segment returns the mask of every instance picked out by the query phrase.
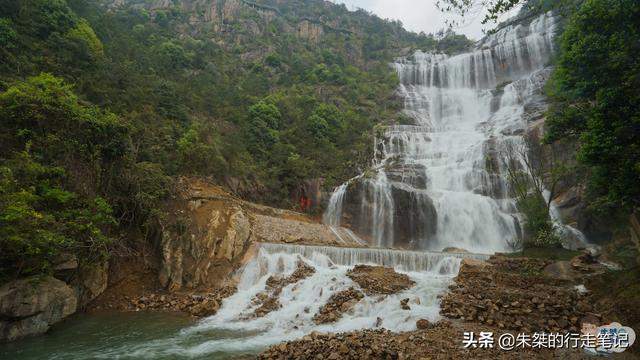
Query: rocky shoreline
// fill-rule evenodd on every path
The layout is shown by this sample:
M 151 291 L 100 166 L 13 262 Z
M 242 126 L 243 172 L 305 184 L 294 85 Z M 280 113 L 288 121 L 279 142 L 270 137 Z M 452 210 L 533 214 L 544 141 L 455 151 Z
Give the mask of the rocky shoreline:
M 580 332 L 583 324 L 604 324 L 612 321 L 596 312 L 589 295 L 579 283 L 603 269 L 581 255 L 568 262 L 560 262 L 529 258 L 515 258 L 497 255 L 486 261 L 463 259 L 459 273 L 448 292 L 441 297 L 441 320 L 434 324 L 422 319 L 416 322 L 417 330 L 397 333 L 384 329 L 363 330 L 337 334 L 312 333 L 298 340 L 283 343 L 270 347 L 259 355 L 259 359 L 500 359 L 581 359 L 588 356 L 579 349 L 520 349 L 512 351 L 504 351 L 497 348 L 480 349 L 464 348 L 463 343 L 464 332 L 474 332 L 489 331 L 494 333 L 496 338 L 502 333 L 569 332 Z M 386 268 L 357 266 L 350 273 L 350 277 L 359 284 L 366 293 L 382 293 L 396 286 L 407 286 L 400 275 Z M 320 324 L 335 321 L 355 303 L 362 294 L 359 289 L 352 288 L 336 294 L 313 319 Z M 565 263 L 572 267 L 560 275 L 556 269 Z M 627 352 L 622 358 L 634 356 Z M 372 277 L 376 273 L 385 276 Z
M 576 350 L 560 350 L 554 351 L 546 349 L 528 349 L 521 351 L 502 351 L 496 347 L 488 348 L 473 348 L 465 349 L 462 345 L 463 336 L 465 331 L 494 331 L 497 337 L 501 330 L 491 327 L 479 326 L 475 324 L 465 325 L 447 320 L 443 320 L 426 328 L 414 331 L 397 333 L 384 329 L 366 330 L 335 334 L 331 333 L 326 334 L 314 333 L 305 336 L 301 339 L 273 346 L 261 353 L 257 359 L 299 359 L 303 360 L 374 359 L 519 359 L 581 359 L 586 356 Z

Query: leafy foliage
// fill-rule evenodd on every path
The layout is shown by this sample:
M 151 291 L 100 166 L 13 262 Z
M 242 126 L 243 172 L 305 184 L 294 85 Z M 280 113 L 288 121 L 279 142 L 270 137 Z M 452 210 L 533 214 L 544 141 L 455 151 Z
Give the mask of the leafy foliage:
M 174 176 L 202 175 L 224 184 L 236 184 L 237 193 L 249 199 L 287 207 L 297 203 L 291 196 L 307 179 L 324 178 L 327 189 L 355 175 L 371 158 L 371 141 L 374 125 L 403 121 L 399 113 L 401 105 L 393 93 L 399 80 L 388 64 L 403 48 L 457 52 L 470 44 L 469 40 L 453 33 L 440 43 L 433 35 L 409 33 L 398 22 L 385 21 L 364 11 L 350 12 L 344 6 L 313 0 L 264 1 L 250 5 L 244 2 L 231 14 L 213 13 L 203 26 L 192 18 L 205 15 L 207 9 L 182 7 L 180 1 L 166 2 L 159 8 L 140 1 L 136 6 L 105 7 L 106 2 L 95 0 L 0 0 L 0 167 L 2 171 L 0 250 L 1 272 L 8 277 L 48 270 L 58 253 L 70 252 L 87 261 L 100 255 L 113 238 L 136 231 L 147 232 L 160 214 L 160 203 L 171 193 Z M 320 36 L 296 31 L 302 23 L 314 28 Z
M 589 193 L 595 210 L 607 212 L 613 209 L 629 209 L 640 204 L 640 116 L 640 61 L 637 55 L 640 51 L 640 3 L 632 0 L 586 0 L 571 18 L 561 39 L 561 54 L 558 60 L 558 65 L 553 75 L 550 91 L 553 101 L 548 120 L 547 141 L 569 138 L 577 139 L 580 144 L 578 159 L 589 168 Z
M 107 246 L 111 240 L 102 230 L 115 222 L 110 205 L 101 197 L 84 197 L 65 189 L 64 184 L 65 172 L 62 168 L 43 165 L 35 161 L 29 152 L 25 151 L 16 154 L 0 167 L 0 279 L 16 276 L 35 274 L 49 270 L 56 257 L 63 252 L 77 254 L 84 261 L 93 261 L 106 255 Z
M 551 199 L 553 199 L 556 185 L 564 179 L 569 170 L 552 155 L 546 157 L 535 137 L 527 136 L 524 143 L 508 142 L 501 154 L 504 163 L 503 167 L 506 171 L 511 191 L 515 198 L 518 209 L 524 217 L 523 229 L 524 235 L 523 239 L 511 240 L 510 246 L 515 250 L 523 250 L 534 247 L 560 247 L 561 239 L 550 216 Z

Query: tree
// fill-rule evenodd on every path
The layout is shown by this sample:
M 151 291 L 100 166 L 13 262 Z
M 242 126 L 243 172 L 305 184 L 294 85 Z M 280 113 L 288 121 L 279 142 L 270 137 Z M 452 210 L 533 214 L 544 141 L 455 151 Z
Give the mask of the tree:
M 91 61 L 104 57 L 104 51 L 102 42 L 98 38 L 93 30 L 86 20 L 83 19 L 78 21 L 75 27 L 70 30 L 66 35 L 66 38 L 79 47 L 75 52 L 77 56 L 83 57 Z
M 529 11 L 547 11 L 553 8 L 562 8 L 575 2 L 577 0 L 436 0 L 436 6 L 440 11 L 454 15 L 454 18 L 447 19 L 446 21 L 450 27 L 457 26 L 467 18 L 484 12 L 484 16 L 481 22 L 482 24 L 497 23 L 499 18 L 505 14 L 521 5 Z
M 84 165 L 88 170 L 122 157 L 130 150 L 129 126 L 112 113 L 102 111 L 96 107 L 84 105 L 65 81 L 50 74 L 43 73 L 16 84 L 0 94 L 0 118 L 4 119 L 1 124 L 0 147 L 4 154 L 9 154 L 13 151 L 23 151 L 28 144 L 31 152 L 47 162 L 63 166 L 77 160 L 74 165 Z M 83 182 L 91 180 L 84 177 Z
M 48 272 L 56 257 L 64 252 L 77 255 L 81 262 L 90 261 L 106 256 L 106 249 L 111 240 L 103 231 L 106 227 L 115 224 L 111 208 L 102 197 L 86 198 L 65 189 L 63 185 L 66 172 L 62 168 L 46 166 L 35 161 L 29 152 L 24 151 L 0 165 L 0 281 L 7 278 Z
M 264 160 L 268 157 L 269 153 L 280 140 L 280 134 L 278 130 L 281 122 L 281 114 L 277 107 L 273 104 L 262 101 L 259 102 L 249 107 L 249 117 L 246 130 L 249 136 L 250 142 L 249 148 L 258 159 Z
M 9 49 L 14 47 L 17 40 L 17 33 L 11 20 L 6 18 L 0 18 L 0 49 Z
M 640 60 L 638 56 L 640 50 L 640 3 L 633 0 L 586 0 L 570 19 L 560 40 L 561 49 L 557 67 L 553 74 L 549 88 L 552 102 L 547 121 L 546 141 L 550 142 L 565 138 L 576 139 L 579 143 L 578 160 L 589 168 L 588 188 L 593 208 L 607 212 L 616 208 L 628 210 L 640 204 L 640 123 Z
M 556 194 L 557 185 L 566 177 L 569 171 L 563 162 L 556 158 L 554 153 L 545 154 L 537 139 L 527 136 L 523 142 L 508 141 L 500 155 L 503 162 L 503 167 L 509 181 L 510 189 L 515 197 L 518 208 L 525 217 L 525 239 L 524 246 L 534 245 L 538 246 L 559 245 L 560 239 L 555 233 L 554 225 L 550 216 L 551 203 Z
M 157 47 L 156 52 L 162 70 L 169 71 L 177 71 L 188 67 L 191 61 L 192 54 L 189 54 L 181 45 L 171 41 L 165 41 Z

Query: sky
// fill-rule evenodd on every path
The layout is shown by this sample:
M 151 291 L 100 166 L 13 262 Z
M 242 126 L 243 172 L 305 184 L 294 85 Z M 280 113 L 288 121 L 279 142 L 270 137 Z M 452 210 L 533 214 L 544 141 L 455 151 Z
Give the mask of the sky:
M 355 10 L 361 8 L 367 10 L 379 16 L 379 17 L 402 21 L 406 29 L 417 32 L 423 31 L 426 33 L 436 33 L 438 30 L 446 27 L 445 16 L 452 16 L 443 13 L 438 10 L 435 5 L 436 0 L 331 0 L 332 2 L 345 4 L 349 10 Z M 461 33 L 472 39 L 478 40 L 483 37 L 482 29 L 490 30 L 487 27 L 481 24 L 482 14 L 475 14 L 468 17 L 460 27 L 454 29 L 456 33 Z

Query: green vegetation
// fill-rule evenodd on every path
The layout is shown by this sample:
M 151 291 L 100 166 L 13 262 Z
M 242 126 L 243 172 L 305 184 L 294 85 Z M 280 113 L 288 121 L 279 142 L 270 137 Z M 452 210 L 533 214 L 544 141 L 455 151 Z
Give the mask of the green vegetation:
M 149 1 L 119 8 L 108 1 L 52 0 L 0 1 L 0 279 L 47 272 L 62 253 L 76 254 L 81 262 L 92 262 L 105 256 L 113 243 L 139 241 L 152 231 L 163 200 L 173 191 L 173 178 L 183 175 L 207 176 L 222 185 L 233 184 L 238 194 L 248 199 L 288 208 L 298 203 L 290 195 L 307 180 L 322 177 L 327 190 L 353 176 L 370 161 L 374 125 L 405 121 L 394 93 L 398 80 L 389 63 L 403 48 L 460 52 L 470 45 L 469 39 L 448 31 L 439 42 L 435 36 L 406 32 L 401 23 L 385 21 L 364 11 L 348 12 L 346 7 L 313 0 L 246 2 L 232 12 L 212 11 L 201 3 L 187 9 L 178 0 L 157 8 Z
M 48 270 L 53 260 L 62 252 L 77 253 L 87 259 L 104 256 L 110 239 L 102 230 L 115 223 L 109 203 L 94 191 L 110 181 L 119 160 L 128 149 L 127 128 L 113 114 L 104 112 L 92 106 L 83 105 L 63 81 L 46 73 L 12 86 L 0 95 L 0 116 L 3 120 L 0 129 L 0 151 L 10 156 L 2 159 L 0 170 L 0 271 L 2 277 L 32 274 Z
M 603 214 L 614 214 L 619 211 L 626 212 L 640 204 L 640 87 L 640 41 L 640 3 L 632 0 L 586 0 L 571 17 L 560 40 L 561 48 L 557 66 L 550 85 L 550 93 L 553 101 L 548 120 L 547 142 L 565 138 L 576 139 L 580 145 L 578 159 L 588 170 L 588 183 L 589 197 L 592 209 Z
M 519 211 L 524 217 L 523 232 L 525 236 L 521 239 L 514 240 L 509 244 L 512 249 L 525 251 L 532 248 L 560 248 L 563 239 L 559 236 L 555 225 L 550 216 L 550 208 L 557 184 L 561 182 L 569 171 L 563 163 L 555 158 L 554 154 L 545 155 L 542 150 L 536 138 L 532 136 L 525 136 L 525 143 L 508 143 L 500 155 Z
M 536 247 L 530 247 L 517 252 L 508 253 L 504 256 L 513 257 L 526 257 L 533 258 L 546 259 L 558 261 L 568 261 L 582 253 L 579 251 L 575 251 L 562 248 Z

